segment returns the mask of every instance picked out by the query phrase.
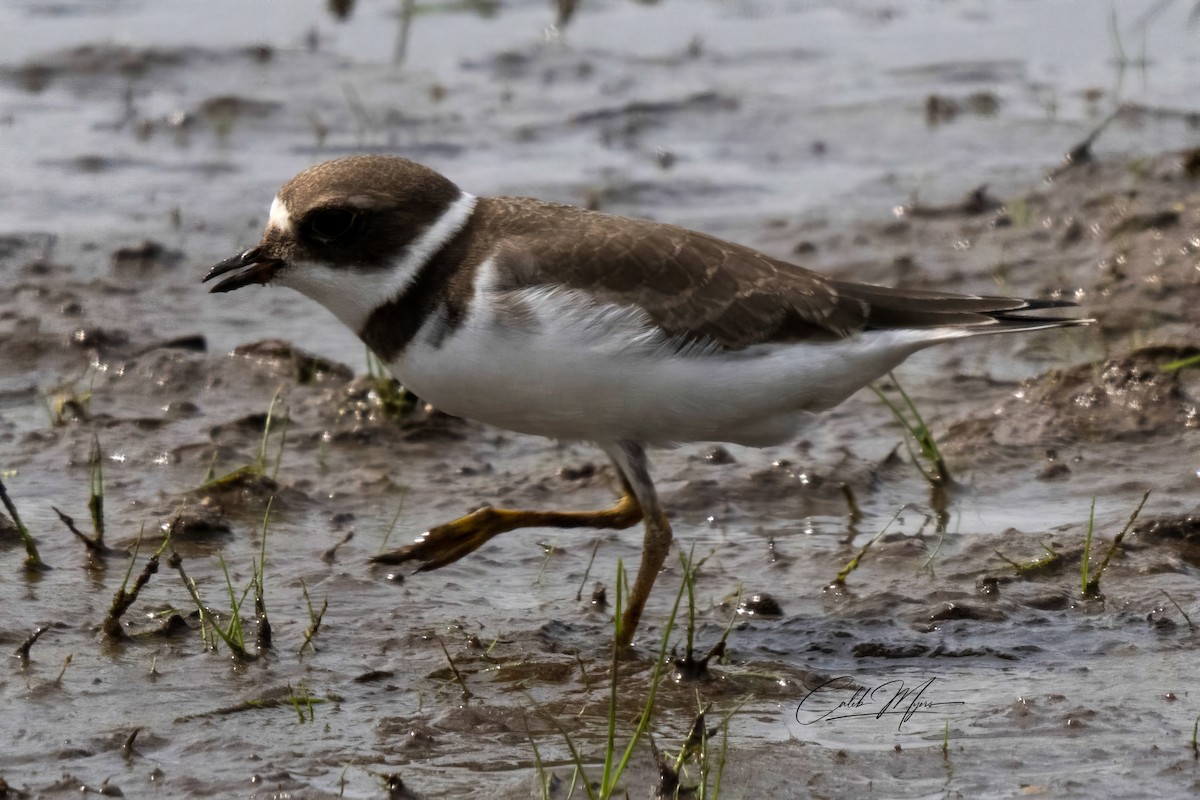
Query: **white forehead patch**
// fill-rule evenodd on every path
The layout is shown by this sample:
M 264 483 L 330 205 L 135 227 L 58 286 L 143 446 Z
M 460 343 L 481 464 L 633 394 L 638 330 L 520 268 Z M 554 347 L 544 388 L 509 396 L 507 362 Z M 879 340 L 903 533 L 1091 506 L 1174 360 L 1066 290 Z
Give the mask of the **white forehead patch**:
M 286 206 L 277 195 L 273 200 L 270 209 L 268 223 L 268 227 L 275 228 L 284 232 L 290 231 L 292 227 L 292 223 L 290 215 Z

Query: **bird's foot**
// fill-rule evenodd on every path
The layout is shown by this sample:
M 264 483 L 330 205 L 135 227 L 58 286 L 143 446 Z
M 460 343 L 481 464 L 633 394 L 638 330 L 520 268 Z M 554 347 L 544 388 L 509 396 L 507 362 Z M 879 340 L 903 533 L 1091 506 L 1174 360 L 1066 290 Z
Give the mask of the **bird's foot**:
M 460 559 L 479 548 L 494 536 L 512 528 L 511 521 L 506 518 L 502 510 L 486 507 L 447 523 L 431 528 L 412 544 L 377 555 L 371 559 L 374 563 L 399 564 L 413 561 L 418 562 L 417 571 L 427 571 L 437 569 Z

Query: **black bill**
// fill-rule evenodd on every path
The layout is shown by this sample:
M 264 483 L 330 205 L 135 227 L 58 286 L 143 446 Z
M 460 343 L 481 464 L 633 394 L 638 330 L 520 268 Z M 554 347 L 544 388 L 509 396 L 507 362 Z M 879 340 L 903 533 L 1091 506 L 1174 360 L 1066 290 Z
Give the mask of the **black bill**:
M 264 254 L 261 249 L 256 247 L 218 263 L 204 276 L 203 283 L 216 277 L 237 270 L 241 270 L 212 287 L 210 291 L 216 293 L 231 291 L 252 284 L 267 284 L 284 264 L 282 260 Z

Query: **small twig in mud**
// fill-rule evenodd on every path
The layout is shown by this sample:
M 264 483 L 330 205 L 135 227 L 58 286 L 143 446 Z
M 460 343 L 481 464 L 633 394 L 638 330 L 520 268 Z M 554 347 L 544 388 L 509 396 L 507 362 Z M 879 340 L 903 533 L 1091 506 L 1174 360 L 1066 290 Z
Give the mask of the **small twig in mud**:
M 52 509 L 72 534 L 76 536 L 86 547 L 89 552 L 98 555 L 113 555 L 125 552 L 107 546 L 103 543 L 102 538 L 98 535 L 94 538 L 86 536 L 77 527 L 73 518 L 52 505 Z
M 1190 630 L 1194 632 L 1196 630 L 1196 626 L 1188 614 L 1174 599 L 1165 589 L 1161 590 L 1167 598 L 1176 608 L 1188 624 Z
M 167 546 L 178 524 L 179 519 L 177 515 L 159 548 L 148 560 L 143 570 L 136 579 L 132 589 L 127 591 L 128 582 L 140 548 L 141 536 L 137 540 L 123 583 L 114 594 L 110 609 L 102 627 L 103 635 L 113 639 L 120 639 L 125 635 L 120 620 L 124 613 L 132 606 L 141 590 L 158 570 L 160 556 Z
M 134 746 L 135 741 L 141 729 L 140 727 L 138 728 L 134 728 L 126 739 L 121 748 L 123 757 L 127 760 L 131 760 L 134 755 L 135 755 Z
M 32 571 L 40 570 L 46 567 L 37 550 L 36 544 L 32 536 L 21 520 L 16 508 L 8 494 L 2 479 L 0 479 L 0 499 L 13 522 L 16 526 L 21 536 L 26 552 L 25 566 L 27 570 Z
M 597 538 L 594 545 L 592 552 L 579 588 L 577 592 L 576 601 L 581 603 L 583 589 L 587 581 L 602 539 Z
M 1194 724 L 1191 744 L 1194 760 L 1200 760 L 1200 717 L 1197 718 Z
M 1117 107 L 1094 128 L 1084 139 L 1075 145 L 1065 154 L 1062 164 L 1049 173 L 1048 178 L 1053 179 L 1074 167 L 1092 162 L 1094 158 L 1091 148 L 1095 141 L 1124 110 L 1126 106 L 1122 104 Z
M 50 625 L 38 627 L 14 652 L 14 656 L 24 661 L 28 661 L 31 649 L 34 644 L 45 632 L 49 630 Z
M 1134 524 L 1152 491 L 1147 489 L 1125 526 L 1113 541 L 1092 578 L 1088 579 L 1087 558 L 1090 544 L 1092 529 L 1092 524 L 1089 520 L 1089 528 L 1084 557 L 1084 573 L 1083 592 L 1084 596 L 1090 598 L 1100 596 L 1100 580 L 1112 557 Z M 1094 499 L 1093 501 L 1093 514 L 1094 512 Z
M 469 699 L 472 695 L 467 687 L 464 679 L 459 671 L 440 636 L 434 633 L 434 638 L 437 640 L 447 659 L 451 672 L 460 686 L 462 691 L 462 696 L 464 700 Z
M 551 558 L 558 550 L 556 546 L 546 541 L 538 541 L 536 544 L 543 549 L 544 557 L 540 567 L 533 581 L 533 586 L 538 587 L 542 586 L 542 579 L 545 570 Z
M 925 205 L 914 199 L 901 209 L 904 215 L 913 218 L 936 219 L 961 216 L 975 216 L 999 209 L 1004 205 L 990 195 L 985 184 L 978 186 L 972 190 L 959 202 L 943 206 Z
M 92 519 L 94 532 L 94 543 L 103 549 L 105 528 L 104 517 L 104 498 L 102 456 L 98 436 L 94 434 L 93 439 L 93 446 L 89 455 L 90 475 L 89 502 L 89 511 Z
M 830 585 L 839 588 L 845 586 L 846 578 L 859 567 L 861 561 L 871 546 L 883 536 L 891 525 L 895 522 L 903 511 L 908 508 L 907 504 L 900 507 L 888 523 L 873 537 L 868 541 L 837 575 Z
M 67 654 L 64 659 L 62 667 L 58 675 L 52 683 L 55 687 L 60 687 L 65 673 L 73 658 L 73 654 Z
M 305 648 L 310 646 L 315 653 L 317 648 L 311 642 L 319 631 L 323 616 L 328 608 L 328 596 L 325 597 L 320 611 L 315 613 L 305 582 L 301 579 L 302 590 L 310 618 L 310 623 L 305 632 L 305 638 L 296 655 L 303 655 Z
M 843 483 L 841 486 L 842 493 L 846 500 L 849 511 L 849 525 L 855 525 L 862 520 L 862 513 L 852 489 L 848 484 Z
M 325 551 L 321 556 L 321 560 L 327 563 L 335 562 L 337 550 L 342 546 L 352 540 L 355 534 L 354 530 L 349 530 L 344 537 L 332 547 Z

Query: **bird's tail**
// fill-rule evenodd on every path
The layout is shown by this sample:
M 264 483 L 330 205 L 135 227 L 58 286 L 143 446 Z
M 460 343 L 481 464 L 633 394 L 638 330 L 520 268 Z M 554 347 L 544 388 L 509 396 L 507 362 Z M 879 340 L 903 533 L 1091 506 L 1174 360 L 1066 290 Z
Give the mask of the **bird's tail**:
M 954 329 L 961 335 L 1012 332 L 1087 325 L 1095 323 L 1095 319 L 1052 315 L 1025 315 L 1039 310 L 1077 307 L 1076 303 L 1063 300 L 1041 300 L 1007 297 L 960 295 L 924 290 L 901 289 L 836 281 L 835 285 L 841 298 L 862 303 L 867 309 L 867 330 L 928 329 Z

